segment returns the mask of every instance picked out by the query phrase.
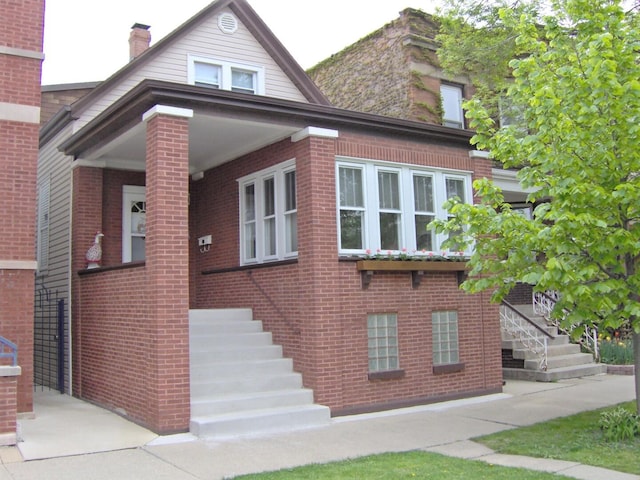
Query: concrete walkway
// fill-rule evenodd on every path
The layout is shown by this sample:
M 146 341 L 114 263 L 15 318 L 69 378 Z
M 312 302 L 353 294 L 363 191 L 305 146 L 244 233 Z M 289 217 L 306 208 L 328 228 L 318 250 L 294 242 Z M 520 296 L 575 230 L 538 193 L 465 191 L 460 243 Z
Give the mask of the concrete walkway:
M 570 462 L 496 454 L 487 448 L 468 440 L 474 437 L 634 399 L 633 376 L 600 375 L 551 383 L 508 381 L 502 394 L 373 414 L 334 418 L 329 426 L 301 431 L 212 442 L 195 439 L 188 434 L 160 437 L 111 413 L 82 401 L 54 393 L 41 393 L 36 396 L 36 419 L 20 421 L 22 441 L 17 448 L 0 448 L 0 480 L 47 479 L 189 480 L 230 478 L 241 474 L 275 470 L 313 463 L 322 463 L 384 452 L 397 452 L 420 449 L 457 457 L 481 460 L 497 465 L 515 466 L 556 473 L 583 480 L 640 480 L 639 476 L 620 473 Z

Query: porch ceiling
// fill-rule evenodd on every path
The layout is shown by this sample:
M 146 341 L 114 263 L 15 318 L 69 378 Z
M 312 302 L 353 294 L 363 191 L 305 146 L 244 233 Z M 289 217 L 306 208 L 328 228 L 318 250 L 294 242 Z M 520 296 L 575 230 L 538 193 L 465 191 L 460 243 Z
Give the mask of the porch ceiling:
M 290 136 L 301 128 L 299 126 L 269 123 L 262 121 L 227 117 L 195 112 L 194 117 L 189 120 L 189 170 L 191 174 L 204 171 Z M 140 171 L 145 171 L 146 139 L 146 124 L 143 121 L 95 151 L 87 160 L 97 161 L 106 167 Z

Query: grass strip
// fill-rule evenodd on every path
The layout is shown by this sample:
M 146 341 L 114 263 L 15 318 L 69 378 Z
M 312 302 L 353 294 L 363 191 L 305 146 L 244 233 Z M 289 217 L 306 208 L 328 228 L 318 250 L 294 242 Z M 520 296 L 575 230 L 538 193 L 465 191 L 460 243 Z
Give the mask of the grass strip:
M 324 464 L 311 465 L 290 469 L 236 477 L 237 480 L 319 480 L 372 479 L 376 480 L 417 479 L 440 480 L 486 480 L 555 480 L 568 479 L 568 477 L 517 468 L 512 468 L 493 465 L 481 461 L 465 460 L 422 451 L 413 451 L 402 453 L 389 453 Z
M 610 442 L 606 441 L 598 425 L 601 411 L 612 410 L 615 406 L 602 409 L 585 412 L 566 417 L 559 418 L 525 427 L 504 431 L 472 439 L 500 453 L 580 462 L 584 464 L 640 475 L 640 436 L 628 442 Z M 635 402 L 628 402 L 621 405 L 635 413 Z

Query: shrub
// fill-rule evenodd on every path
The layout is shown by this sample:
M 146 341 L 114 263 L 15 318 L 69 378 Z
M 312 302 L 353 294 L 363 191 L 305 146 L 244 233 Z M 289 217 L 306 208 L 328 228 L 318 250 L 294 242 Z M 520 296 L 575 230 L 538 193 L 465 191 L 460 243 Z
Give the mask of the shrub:
M 607 441 L 611 441 L 618 442 L 633 439 L 636 435 L 640 436 L 640 416 L 631 412 L 623 407 L 618 407 L 614 409 L 602 412 L 600 416 L 599 425 L 603 432 L 604 436 Z

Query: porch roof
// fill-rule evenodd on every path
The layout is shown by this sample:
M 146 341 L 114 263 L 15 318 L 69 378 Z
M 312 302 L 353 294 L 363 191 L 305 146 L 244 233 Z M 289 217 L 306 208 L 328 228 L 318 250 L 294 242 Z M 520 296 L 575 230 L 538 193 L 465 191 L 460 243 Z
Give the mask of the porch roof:
M 302 103 L 269 97 L 243 94 L 189 85 L 153 80 L 145 80 L 60 145 L 59 149 L 68 155 L 93 162 L 100 166 L 138 170 L 145 170 L 145 137 L 146 125 L 142 120 L 143 114 L 156 105 L 193 109 L 194 115 L 190 120 L 189 160 L 191 173 L 207 170 L 245 154 L 288 137 L 303 128 L 313 126 L 398 138 L 427 143 L 448 145 L 471 149 L 470 139 L 474 132 L 341 109 L 325 105 Z

